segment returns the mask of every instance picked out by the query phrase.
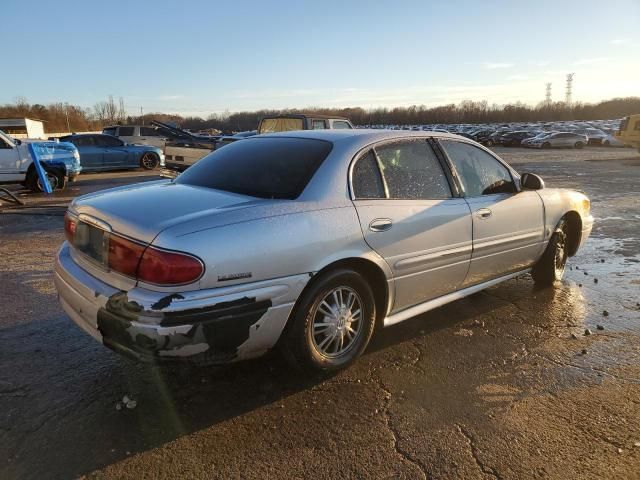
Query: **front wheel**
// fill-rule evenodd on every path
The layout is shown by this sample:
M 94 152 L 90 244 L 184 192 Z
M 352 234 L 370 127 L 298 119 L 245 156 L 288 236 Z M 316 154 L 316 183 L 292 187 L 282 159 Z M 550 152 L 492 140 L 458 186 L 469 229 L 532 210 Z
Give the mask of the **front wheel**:
M 495 146 L 494 145 L 494 144 L 493 140 L 490 139 L 486 141 L 486 146 L 489 147 Z
M 584 145 L 582 142 L 576 142 L 574 145 L 575 148 L 578 149 L 582 149 Z
M 61 190 L 65 188 L 66 184 L 66 177 L 61 173 L 45 169 L 49 183 L 53 191 L 54 190 Z M 46 191 L 35 169 L 32 169 L 29 173 L 25 182 L 26 187 L 34 193 L 38 193 Z
M 546 142 L 542 144 L 542 148 L 545 149 L 549 149 L 551 147 L 550 143 Z
M 140 163 L 141 167 L 147 170 L 152 170 L 156 168 L 159 164 L 159 160 L 156 154 L 152 152 L 145 152 L 141 158 Z
M 545 251 L 533 268 L 531 274 L 535 283 L 544 286 L 549 286 L 562 279 L 565 269 L 568 256 L 567 245 L 567 236 L 566 232 L 567 226 L 566 222 L 563 218 L 557 227 L 549 242 Z
M 368 344 L 375 326 L 375 303 L 371 288 L 360 274 L 352 270 L 341 269 L 324 274 L 302 295 L 295 309 L 283 341 L 284 354 L 294 366 L 306 371 L 334 371 L 345 367 L 357 358 L 364 350 Z

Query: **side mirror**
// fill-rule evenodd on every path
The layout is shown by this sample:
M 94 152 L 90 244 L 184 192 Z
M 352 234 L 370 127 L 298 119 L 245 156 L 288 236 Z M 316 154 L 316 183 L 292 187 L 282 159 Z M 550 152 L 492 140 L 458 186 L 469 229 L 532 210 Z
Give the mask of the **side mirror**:
M 529 190 L 539 190 L 544 188 L 545 186 L 544 182 L 541 177 L 535 174 L 529 173 L 524 173 L 521 177 L 521 188 Z
M 19 139 L 13 139 L 16 146 L 17 145 L 21 145 L 22 143 L 23 142 Z

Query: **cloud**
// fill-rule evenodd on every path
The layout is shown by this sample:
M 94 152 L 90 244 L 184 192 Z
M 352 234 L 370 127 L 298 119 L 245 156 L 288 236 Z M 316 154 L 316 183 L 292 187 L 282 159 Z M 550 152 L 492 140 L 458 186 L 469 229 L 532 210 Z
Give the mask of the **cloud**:
M 184 95 L 162 95 L 158 97 L 158 100 L 164 101 L 168 101 L 184 99 L 185 98 Z
M 620 45 L 630 43 L 631 40 L 627 38 L 617 38 L 610 41 L 610 44 L 615 45 Z
M 589 65 L 605 62 L 610 59 L 607 57 L 594 57 L 592 58 L 586 58 L 575 61 L 572 65 L 576 66 Z
M 549 65 L 549 63 L 550 62 L 546 61 L 535 62 L 535 66 L 540 67 L 544 67 Z
M 498 62 L 494 63 L 488 62 L 483 64 L 485 68 L 490 70 L 499 69 L 506 69 L 511 68 L 515 65 L 512 63 L 504 63 Z
M 530 78 L 528 77 L 529 76 L 516 74 L 517 75 L 511 75 L 507 77 L 507 80 L 512 81 L 522 81 L 527 80 Z

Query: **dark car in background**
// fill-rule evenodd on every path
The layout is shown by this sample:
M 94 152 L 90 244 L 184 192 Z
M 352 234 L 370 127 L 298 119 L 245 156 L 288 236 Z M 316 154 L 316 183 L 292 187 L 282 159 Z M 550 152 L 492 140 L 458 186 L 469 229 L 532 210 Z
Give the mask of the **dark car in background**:
M 76 146 L 80 155 L 80 161 L 83 171 L 98 171 L 114 169 L 144 168 L 150 170 L 164 166 L 164 154 L 160 148 L 148 145 L 130 145 L 117 138 L 110 135 L 98 134 L 74 134 L 59 138 L 61 142 L 69 142 Z
M 536 134 L 529 131 L 525 131 L 521 130 L 521 131 L 508 132 L 500 136 L 499 140 L 499 144 L 503 146 L 512 147 L 520 146 L 521 142 L 526 139 L 532 137 Z

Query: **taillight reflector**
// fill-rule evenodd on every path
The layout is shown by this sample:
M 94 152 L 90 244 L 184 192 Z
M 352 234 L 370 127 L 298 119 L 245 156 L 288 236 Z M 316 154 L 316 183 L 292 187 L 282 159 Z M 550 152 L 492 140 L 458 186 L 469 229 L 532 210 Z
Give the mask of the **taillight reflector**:
M 191 283 L 199 279 L 204 271 L 204 266 L 200 260 L 192 256 L 177 252 L 171 252 L 157 249 L 149 246 L 144 252 L 139 264 L 137 276 L 139 280 L 150 283 L 162 285 L 170 285 Z
M 145 246 L 131 241 L 116 235 L 110 235 L 108 243 L 108 260 L 107 264 L 109 268 L 123 274 L 131 277 L 135 277 L 139 261 L 144 251 Z
M 74 217 L 67 211 L 64 218 L 64 226 L 65 234 L 67 241 L 72 244 L 74 239 L 77 225 L 77 221 L 75 217 Z

